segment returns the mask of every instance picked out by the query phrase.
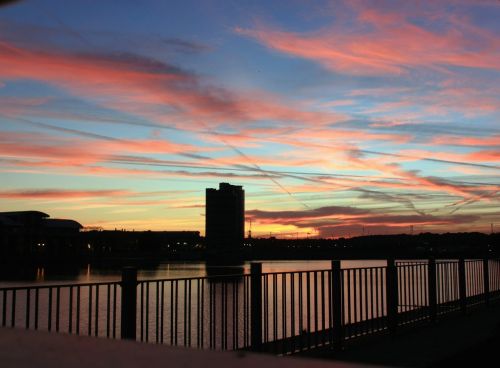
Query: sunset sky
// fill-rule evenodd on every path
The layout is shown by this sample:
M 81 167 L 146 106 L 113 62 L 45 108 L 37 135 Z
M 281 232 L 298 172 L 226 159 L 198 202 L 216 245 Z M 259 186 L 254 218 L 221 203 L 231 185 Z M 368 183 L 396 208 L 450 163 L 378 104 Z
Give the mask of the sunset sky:
M 205 188 L 224 182 L 245 186 L 247 219 L 251 219 L 253 235 L 340 237 L 368 234 L 409 233 L 413 224 L 414 232 L 481 231 L 500 229 L 500 0 L 414 1 L 187 1 L 72 1 L 26 0 L 0 7 L 0 210 L 41 210 L 56 218 L 72 218 L 87 226 L 98 226 L 106 229 L 197 230 L 204 234 Z

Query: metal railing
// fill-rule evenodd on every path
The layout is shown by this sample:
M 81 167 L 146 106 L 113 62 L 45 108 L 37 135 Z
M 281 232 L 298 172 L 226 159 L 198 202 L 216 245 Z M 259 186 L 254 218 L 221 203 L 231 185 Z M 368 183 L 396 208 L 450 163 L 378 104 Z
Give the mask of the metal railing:
M 172 345 L 223 350 L 237 350 L 242 349 L 287 354 L 324 345 L 341 346 L 345 341 L 383 331 L 389 332 L 427 321 L 434 321 L 449 313 L 464 312 L 469 308 L 488 303 L 500 296 L 500 260 L 437 260 L 400 261 L 388 260 L 386 266 L 341 269 L 340 261 L 332 261 L 332 268 L 324 270 L 262 273 L 262 264 L 253 262 L 250 274 L 173 279 L 139 280 L 135 269 L 124 269 L 121 282 L 49 285 L 0 288 L 0 322 L 2 326 L 8 326 L 111 338 L 121 338 Z

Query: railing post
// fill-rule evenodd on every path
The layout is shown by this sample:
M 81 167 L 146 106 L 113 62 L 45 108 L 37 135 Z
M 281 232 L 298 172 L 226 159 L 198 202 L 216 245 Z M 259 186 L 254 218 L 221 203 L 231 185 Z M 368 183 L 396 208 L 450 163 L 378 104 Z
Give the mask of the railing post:
M 332 260 L 332 301 L 331 306 L 332 310 L 333 334 L 333 348 L 338 350 L 342 349 L 342 346 L 344 334 L 342 319 L 342 310 L 343 296 L 342 277 L 341 264 L 339 260 Z
M 489 259 L 487 256 L 483 261 L 483 273 L 484 287 L 484 291 L 485 305 L 489 305 L 490 298 L 490 294 L 489 273 Z
M 459 286 L 460 308 L 462 312 L 462 313 L 466 313 L 467 305 L 467 303 L 466 298 L 467 300 L 466 291 L 466 273 L 465 262 L 464 258 L 460 258 L 459 261 Z
M 135 340 L 136 338 L 136 315 L 137 281 L 137 269 L 133 267 L 126 267 L 122 269 L 122 277 L 121 286 L 122 290 L 121 297 L 121 338 Z
M 250 307 L 251 311 L 251 350 L 256 351 L 260 351 L 262 346 L 262 263 L 251 263 L 251 303 Z
M 396 330 L 398 322 L 398 281 L 397 268 L 394 259 L 387 259 L 386 278 L 386 289 L 387 321 L 388 328 L 391 333 L 394 333 Z
M 436 275 L 436 262 L 434 258 L 430 258 L 428 261 L 428 297 L 430 317 L 431 322 L 435 322 L 437 319 L 437 298 Z

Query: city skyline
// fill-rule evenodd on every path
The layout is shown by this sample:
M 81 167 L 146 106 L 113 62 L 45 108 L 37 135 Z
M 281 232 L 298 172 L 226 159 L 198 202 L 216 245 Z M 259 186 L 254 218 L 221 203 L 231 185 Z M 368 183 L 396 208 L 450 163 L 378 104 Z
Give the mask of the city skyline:
M 246 217 L 254 236 L 273 234 L 330 237 L 418 232 L 491 231 L 500 223 L 500 36 L 500 1 L 397 2 L 329 1 L 255 2 L 244 4 L 220 1 L 138 2 L 106 1 L 93 6 L 84 1 L 17 1 L 0 8 L 0 196 L 2 211 L 37 210 L 105 229 L 204 230 L 205 189 L 223 182 L 244 186 L 246 194 Z

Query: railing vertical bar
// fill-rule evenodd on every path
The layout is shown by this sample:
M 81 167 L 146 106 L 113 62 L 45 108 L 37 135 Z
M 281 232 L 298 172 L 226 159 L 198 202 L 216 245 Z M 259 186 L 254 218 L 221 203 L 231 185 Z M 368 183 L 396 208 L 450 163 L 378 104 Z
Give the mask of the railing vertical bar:
M 444 285 L 446 286 L 445 291 L 445 300 L 449 301 L 457 299 L 455 298 L 456 284 L 457 284 L 455 271 L 456 270 L 455 263 L 446 263 L 447 272 L 445 274 L 445 278 Z M 458 306 L 460 301 L 458 298 Z
M 417 310 L 418 310 L 418 290 L 419 292 L 418 285 L 416 275 L 416 265 L 412 265 L 411 272 L 412 270 L 412 286 L 413 290 L 412 295 L 412 311 Z
M 295 274 L 293 271 L 290 276 L 290 302 L 291 300 L 290 307 L 290 327 L 291 345 L 290 352 L 293 353 L 295 352 L 295 317 L 296 319 L 295 312 Z
M 188 280 L 188 297 L 189 301 L 188 314 L 188 346 L 191 346 L 191 327 L 192 323 L 191 319 L 192 307 L 192 280 Z
M 273 340 L 276 341 L 278 337 L 278 328 L 277 307 L 278 303 L 277 296 L 277 274 L 273 274 L 272 277 L 272 282 L 273 288 L 272 286 L 273 294 L 272 292 L 273 304 Z
M 73 331 L 73 288 L 75 287 L 71 286 L 70 285 L 69 292 L 69 307 L 68 326 L 68 332 L 71 334 Z
M 159 301 L 160 286 L 160 282 L 156 280 L 155 285 L 156 283 L 155 302 L 156 302 L 155 309 L 155 317 L 156 315 L 155 322 L 155 329 L 156 327 L 155 334 L 155 342 L 158 344 L 160 340 L 159 333 L 160 314 L 159 307 L 160 299 Z
M 165 295 L 164 291 L 165 285 L 165 281 L 161 281 L 161 312 L 160 331 L 160 343 L 163 344 L 164 340 L 164 319 L 165 301 Z
M 310 341 L 311 333 L 311 308 L 310 281 L 310 273 L 308 270 L 306 273 L 306 307 L 307 329 L 307 348 L 310 349 L 311 347 L 311 339 Z
M 179 288 L 179 284 L 177 280 L 173 283 L 175 283 L 175 300 L 174 304 L 175 306 L 174 325 L 175 329 L 174 338 L 174 345 L 176 345 L 177 347 L 178 341 L 178 310 L 179 304 L 178 306 Z
M 144 318 L 144 282 L 141 282 L 140 285 L 140 342 L 144 341 L 145 336 L 144 329 L 144 323 L 145 325 Z
M 404 298 L 403 302 L 404 304 L 404 308 L 401 308 L 401 311 L 407 312 L 409 310 L 409 306 L 411 302 L 410 299 L 410 280 L 409 267 L 407 266 L 403 266 L 403 271 L 404 269 L 403 276 L 403 282 Z
M 315 339 L 314 343 L 316 347 L 318 344 L 318 287 L 317 289 L 318 280 L 317 276 L 318 272 L 314 271 L 313 272 L 313 284 L 314 302 L 314 306 L 313 310 L 314 316 L 314 333 Z
M 96 291 L 95 304 L 96 302 L 95 309 L 95 328 L 94 335 L 97 336 L 98 336 L 99 332 L 99 288 L 100 290 L 98 283 L 96 286 Z
M 351 309 L 352 303 L 351 299 L 352 297 L 351 292 L 352 288 L 351 287 L 351 269 L 346 269 L 347 275 L 347 325 L 349 328 L 348 337 L 351 337 L 352 333 L 352 307 Z
M 320 286 L 321 294 L 321 319 L 322 339 L 322 345 L 325 345 L 326 341 L 325 314 L 325 307 L 326 309 L 325 300 L 325 271 L 320 271 L 321 273 L 321 288 Z
M 29 329 L 30 325 L 30 320 L 31 302 L 30 298 L 31 294 L 31 289 L 28 287 L 26 290 L 26 303 L 25 312 L 26 310 L 25 327 L 27 329 Z
M 220 323 L 221 335 L 221 345 L 220 345 L 222 350 L 226 350 L 227 332 L 226 314 L 227 312 L 227 290 L 226 286 L 227 286 L 226 282 L 223 281 L 220 285 L 221 292 L 220 307 L 221 308 L 220 313 L 221 319 Z
M 9 292 L 5 289 L 2 294 L 3 294 L 2 311 L 2 326 L 5 327 L 7 318 L 6 319 L 7 305 L 7 292 Z
M 248 282 L 248 277 L 244 275 L 243 288 L 243 344 L 245 348 L 248 347 L 249 343 L 249 331 L 248 327 L 249 322 L 248 307 L 248 289 L 249 291 Z
M 423 301 L 423 305 L 426 306 L 430 306 L 429 297 L 429 280 L 428 282 L 429 274 L 429 265 L 430 259 L 427 263 L 427 270 L 424 265 L 422 266 L 423 280 L 423 296 L 422 294 Z M 423 307 L 424 311 L 424 316 L 426 311 Z M 429 316 L 430 318 L 430 313 Z
M 120 326 L 121 330 L 121 338 L 134 341 L 137 340 L 137 298 L 138 290 L 137 290 L 139 283 L 142 290 L 143 286 L 143 282 L 137 282 L 137 269 L 134 267 L 122 267 L 121 290 L 121 322 Z
M 251 327 L 251 348 L 255 351 L 260 351 L 262 344 L 262 263 L 251 263 L 251 295 L 250 299 Z M 267 279 L 264 284 L 264 287 L 267 283 Z
M 371 268 L 369 274 L 370 272 L 370 278 L 369 282 L 370 288 L 370 322 L 371 320 L 370 327 L 370 331 L 373 332 L 375 331 L 375 322 L 374 307 L 375 309 L 374 302 L 374 290 L 373 277 L 373 273 L 374 269 L 372 268 Z
M 215 325 L 215 321 L 213 319 L 213 308 L 214 310 L 213 301 L 213 283 L 209 283 L 209 346 L 211 349 L 214 348 L 213 342 L 214 334 L 213 330 Z
M 113 322 L 112 326 L 113 332 L 113 338 L 116 338 L 116 315 L 117 309 L 116 305 L 117 295 L 116 288 L 117 290 L 117 286 L 115 283 L 113 286 Z
M 232 285 L 232 325 L 233 326 L 232 333 L 233 337 L 232 335 L 233 344 L 232 349 L 235 350 L 239 348 L 238 321 L 238 307 L 239 301 L 238 288 L 236 282 L 236 280 L 233 280 Z
M 56 332 L 59 332 L 60 312 L 60 287 L 57 287 L 56 290 Z
M 353 269 L 353 299 L 354 317 L 353 332 L 356 337 L 359 333 L 359 327 L 358 323 L 359 321 L 358 317 L 359 313 L 358 292 L 358 269 Z
M 149 319 L 150 321 L 149 314 L 149 305 L 150 297 L 149 299 L 150 291 L 150 282 L 146 281 L 143 285 L 145 284 L 146 286 L 145 306 L 146 311 L 145 314 L 145 341 L 149 343 Z
M 205 291 L 205 279 L 203 279 L 201 283 L 201 316 L 200 318 L 201 322 L 201 326 L 200 331 L 201 335 L 200 344 L 203 349 L 204 345 L 204 315 L 205 295 L 204 297 Z
M 422 290 L 423 285 L 422 282 L 422 276 L 423 278 L 422 270 L 422 266 L 423 265 L 419 264 L 415 267 L 416 278 L 417 292 L 417 296 L 416 307 L 418 312 L 417 313 L 417 318 L 420 319 L 423 317 L 422 311 L 423 312 Z
M 426 284 L 427 286 L 426 269 L 427 264 L 421 264 L 419 269 L 420 291 L 420 300 L 421 312 L 421 316 L 423 319 L 427 318 L 426 314 L 427 310 L 426 311 L 427 304 L 426 297 L 427 293 Z
M 385 326 L 381 320 L 381 322 L 383 327 L 388 329 L 389 325 L 388 323 L 387 304 L 386 305 L 387 299 L 386 295 L 387 293 L 386 287 L 387 283 L 387 267 L 381 269 L 380 276 L 380 297 L 381 315 L 385 315 L 386 316 L 385 321 Z
M 224 340 L 223 349 L 227 351 L 228 332 L 228 328 L 227 324 L 228 320 L 228 292 L 227 283 L 226 280 L 223 284 L 224 292 L 224 296 L 223 300 L 224 306 L 223 310 L 224 312 L 223 326 L 224 334 Z
M 48 302 L 48 322 L 47 320 L 48 327 L 48 331 L 51 331 L 52 329 L 52 289 L 49 285 L 48 290 L 49 295 Z
M 37 287 L 35 290 L 35 305 L 34 310 L 35 308 L 35 314 L 34 319 L 35 317 L 34 326 L 35 330 L 39 329 L 38 328 L 38 318 L 39 300 L 39 290 Z
M 490 259 L 486 258 L 483 261 L 483 270 L 484 300 L 486 305 L 489 305 L 490 299 L 490 290 L 489 269 L 489 260 Z
M 382 328 L 381 323 L 381 314 L 379 311 L 379 305 L 381 298 L 379 294 L 379 272 L 381 272 L 380 268 L 376 268 L 375 271 L 375 315 L 377 319 L 376 329 L 380 329 Z
M 264 286 L 263 284 L 264 292 L 264 342 L 268 342 L 269 340 L 270 327 L 269 326 L 269 286 L 270 288 L 269 281 L 269 275 L 265 274 L 267 275 L 264 275 Z
M 397 268 L 393 259 L 387 260 L 386 277 L 386 289 L 387 303 L 388 327 L 390 332 L 394 333 L 397 327 L 398 323 L 398 287 Z
M 76 322 L 75 320 L 76 328 L 76 334 L 79 335 L 80 331 L 80 302 L 81 298 L 80 294 L 81 294 L 80 286 L 77 286 L 77 297 L 76 306 L 77 310 L 76 311 Z
M 313 271 L 313 279 L 314 307 L 314 334 L 315 338 L 314 342 L 314 346 L 318 346 L 318 322 L 319 318 L 318 303 L 318 273 L 317 271 Z
M 368 329 L 369 323 L 369 309 L 368 288 L 368 273 L 369 269 L 365 268 L 364 271 L 364 283 L 365 287 L 364 288 L 365 293 L 364 299 L 365 297 L 365 307 L 364 324 L 365 328 L 364 332 L 365 334 L 369 332 L 369 327 Z
M 333 263 L 332 265 L 332 270 L 327 273 L 328 278 L 327 282 L 328 288 L 328 326 L 329 333 L 328 340 L 333 347 L 333 312 L 334 314 L 333 307 L 334 309 L 332 290 L 333 280 L 332 276 L 333 270 Z M 342 294 L 341 296 L 341 300 L 342 306 Z
M 197 293 L 197 320 L 197 348 L 201 348 L 200 339 L 200 327 L 202 326 L 201 319 L 201 309 L 200 311 L 201 305 L 201 294 L 200 285 L 201 279 L 197 279 L 196 287 Z
M 299 349 L 302 350 L 303 346 L 303 292 L 303 273 L 299 271 L 298 276 L 298 299 L 299 297 L 298 304 L 298 309 L 299 335 Z
M 288 325 L 287 315 L 287 273 L 283 273 L 282 276 L 282 308 L 282 336 L 283 342 L 287 337 L 287 323 Z M 285 353 L 284 348 L 285 350 L 285 346 L 283 345 L 282 353 Z
M 437 295 L 436 299 L 437 313 L 440 314 L 441 312 L 441 307 L 440 305 L 442 301 L 442 267 L 443 265 L 439 262 L 440 263 L 436 263 L 436 295 Z
M 89 285 L 88 290 L 89 288 L 88 299 L 88 336 L 91 336 L 92 320 L 92 300 L 93 298 L 92 293 L 92 289 L 93 289 L 92 285 Z
M 343 317 L 345 314 L 345 308 L 343 295 L 344 291 L 343 276 L 343 272 L 341 268 L 341 264 L 339 260 L 333 260 L 331 263 L 331 278 L 330 282 L 331 296 L 330 300 L 331 302 L 330 306 L 332 319 L 331 323 L 333 328 L 332 343 L 334 349 L 339 350 L 341 349 L 344 336 L 344 332 L 342 327 L 343 323 Z
M 12 290 L 11 309 L 11 327 L 15 327 L 16 311 L 16 290 L 14 289 Z
M 477 261 L 475 261 L 476 269 L 476 295 L 482 294 L 481 285 L 483 282 L 479 267 L 479 262 Z
M 463 314 L 464 313 L 465 313 L 467 308 L 466 303 L 466 283 L 465 266 L 465 262 L 463 258 L 459 258 L 459 286 L 460 304 L 460 308 Z
M 184 293 L 183 300 L 184 301 L 183 306 L 183 315 L 184 321 L 183 326 L 184 324 L 183 337 L 183 345 L 187 347 L 187 330 L 188 326 L 187 319 L 187 297 L 188 299 L 187 290 L 188 292 L 187 284 L 188 280 L 185 280 L 183 284 L 184 285 L 183 289 Z
M 110 289 L 111 291 L 111 286 L 112 285 L 108 284 L 106 290 L 106 337 L 109 338 L 110 336 L 110 306 L 111 302 L 110 300 L 111 294 Z

